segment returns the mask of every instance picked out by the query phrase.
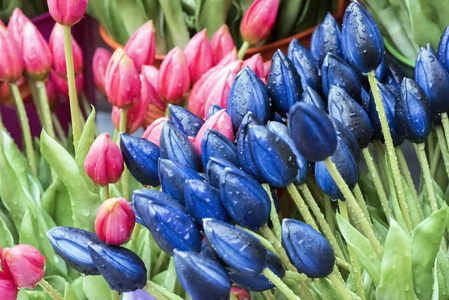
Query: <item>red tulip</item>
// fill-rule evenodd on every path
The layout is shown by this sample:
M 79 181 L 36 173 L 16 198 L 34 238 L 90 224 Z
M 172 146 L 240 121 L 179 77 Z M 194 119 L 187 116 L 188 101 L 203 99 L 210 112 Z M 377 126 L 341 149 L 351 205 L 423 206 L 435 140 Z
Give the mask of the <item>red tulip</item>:
M 13 37 L 9 34 L 7 30 L 4 26 L 0 25 L 0 79 L 1 79 L 9 83 L 17 82 L 20 78 L 24 69 L 24 65 L 22 55 Z
M 207 29 L 204 29 L 192 37 L 192 38 L 185 47 L 184 51 L 187 61 L 189 69 L 190 79 L 193 83 L 194 82 L 198 81 L 203 74 L 213 66 L 213 60 L 211 47 L 209 42 L 207 38 Z
M 143 134 L 142 138 L 145 138 L 151 142 L 159 146 L 160 144 L 160 137 L 164 124 L 168 119 L 169 118 L 163 117 L 156 119 L 153 123 L 149 125 Z
M 53 69 L 59 76 L 63 77 L 67 77 L 67 70 L 65 53 L 64 42 L 64 35 L 63 28 L 60 24 L 55 24 L 51 33 L 49 42 L 50 48 L 53 58 Z M 81 73 L 83 68 L 83 54 L 81 48 L 73 37 L 71 38 L 72 44 L 73 59 L 74 69 L 75 75 Z
M 109 51 L 103 48 L 97 48 L 95 52 L 93 57 L 92 68 L 95 85 L 100 92 L 105 93 L 105 79 L 106 69 L 109 61 L 112 55 Z
M 250 44 L 257 44 L 261 42 L 267 38 L 271 32 L 275 22 L 277 15 L 279 4 L 279 0 L 255 0 L 250 6 L 244 15 L 240 27 L 240 31 L 244 41 L 248 42 Z
M 152 65 L 154 61 L 155 57 L 155 31 L 152 19 L 142 25 L 131 37 L 126 44 L 124 51 L 125 51 L 126 55 L 132 59 L 137 70 L 140 72 L 142 65 Z
M 250 294 L 244 289 L 236 286 L 232 286 L 231 289 L 231 291 L 238 300 L 250 300 Z
M 19 291 L 14 282 L 11 276 L 5 273 L 0 271 L 0 295 L 2 295 L 2 300 L 16 300 Z
M 190 87 L 190 78 L 188 64 L 185 55 L 179 47 L 174 47 L 167 55 L 160 66 L 158 82 L 158 91 L 160 96 L 168 102 L 174 104 L 182 102 Z
M 30 78 L 37 81 L 41 81 L 48 77 L 50 73 L 52 65 L 52 55 L 49 48 L 48 44 L 35 25 L 28 21 L 23 28 L 21 47 L 22 45 L 22 52 L 24 63 L 26 75 Z
M 213 35 L 210 42 L 211 48 L 213 55 L 214 65 L 218 64 L 218 62 L 230 52 L 235 48 L 236 48 L 228 27 L 226 24 L 223 24 Z
M 59 24 L 67 26 L 71 26 L 79 22 L 84 15 L 86 11 L 88 0 L 47 0 L 49 12 L 53 19 Z

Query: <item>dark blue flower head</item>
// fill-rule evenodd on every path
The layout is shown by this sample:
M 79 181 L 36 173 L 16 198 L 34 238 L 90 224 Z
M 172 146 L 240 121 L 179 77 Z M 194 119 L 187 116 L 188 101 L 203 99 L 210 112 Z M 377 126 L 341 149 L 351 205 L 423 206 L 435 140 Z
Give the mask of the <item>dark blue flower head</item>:
M 291 135 L 295 143 L 296 148 L 302 155 L 306 159 L 310 161 L 321 161 L 333 154 L 337 146 L 337 136 L 330 120 L 326 113 L 315 106 L 301 102 L 292 107 L 289 114 L 289 123 L 291 131 Z
M 177 128 L 182 132 L 188 136 L 196 137 L 199 130 L 204 123 L 204 120 L 192 113 L 186 109 L 180 106 L 169 104 L 170 114 L 170 118 L 173 123 L 173 125 Z
M 237 75 L 233 83 L 229 93 L 227 105 L 227 110 L 233 124 L 234 132 L 237 132 L 244 117 L 250 110 L 261 122 L 266 123 L 271 113 L 270 112 L 271 108 L 270 101 L 268 97 L 268 89 L 256 73 L 248 67 L 244 67 Z
M 93 261 L 111 289 L 121 292 L 129 292 L 141 289 L 145 286 L 147 280 L 146 269 L 143 261 L 132 251 L 123 247 L 104 244 L 98 244 L 92 243 L 87 246 Z
M 342 42 L 344 51 L 347 59 L 353 67 L 357 69 L 359 72 L 366 73 L 376 69 L 382 61 L 384 53 L 384 46 L 383 39 L 377 25 L 365 7 L 360 2 L 352 2 L 345 11 L 342 30 Z
M 335 256 L 332 248 L 329 242 L 317 231 L 309 225 L 297 220 L 284 218 L 282 224 L 282 243 L 293 265 L 301 272 L 311 278 L 322 278 L 332 273 L 335 262 Z
M 163 192 L 155 190 L 147 189 L 138 189 L 133 192 L 131 205 L 135 208 L 138 206 L 145 206 L 147 202 L 157 201 L 161 201 L 166 204 L 175 208 L 182 210 L 184 210 L 184 206 L 180 203 L 169 195 Z M 134 210 L 137 212 L 137 209 Z M 135 215 L 138 216 L 138 213 Z
M 160 155 L 159 147 L 153 143 L 144 138 L 140 138 L 129 135 L 125 133 L 121 133 L 120 146 L 125 163 L 132 176 L 143 185 L 159 186 L 159 182 L 157 166 Z
M 225 168 L 236 168 L 238 167 L 227 160 L 212 157 L 209 161 L 206 167 L 206 175 L 208 179 L 208 181 L 211 185 L 212 186 L 216 188 L 219 188 L 220 182 L 220 177 L 223 172 Z
M 201 146 L 201 153 L 203 165 L 206 166 L 211 157 L 226 159 L 237 166 L 239 162 L 237 152 L 237 147 L 224 135 L 216 130 L 212 129 L 207 129 L 202 139 Z
M 301 83 L 301 79 L 292 62 L 286 55 L 279 50 L 277 50 L 272 59 L 271 66 L 268 76 L 267 83 L 268 81 L 268 93 L 272 103 L 274 110 L 284 117 L 288 112 L 291 106 L 300 100 L 300 97 L 303 91 Z
M 396 103 L 395 110 L 395 120 L 399 130 L 404 137 L 414 143 L 424 143 L 431 131 L 434 117 L 431 109 L 429 100 L 424 92 L 416 82 L 406 77 L 401 84 L 401 96 Z
M 347 146 L 351 153 L 357 163 L 360 162 L 362 157 L 362 153 L 359 145 L 353 133 L 343 124 L 338 120 L 332 117 L 330 117 L 332 123 L 337 134 L 337 138 L 338 138 L 342 139 Z
M 438 57 L 440 61 L 447 71 L 449 72 L 449 26 L 448 26 L 442 36 L 439 43 L 438 50 Z
M 293 63 L 297 71 L 300 76 L 303 89 L 304 90 L 309 87 L 317 91 L 321 89 L 321 81 L 318 67 L 316 61 L 312 55 L 297 39 L 293 39 L 289 44 L 288 53 L 288 57 Z
M 220 106 L 216 104 L 212 104 L 208 112 L 207 118 L 205 119 L 208 119 L 214 114 L 222 110 L 223 108 Z
M 302 97 L 302 102 L 304 102 L 308 104 L 314 105 L 323 110 L 323 111 L 327 111 L 326 103 L 325 102 L 322 98 L 316 91 L 309 87 L 305 87 Z

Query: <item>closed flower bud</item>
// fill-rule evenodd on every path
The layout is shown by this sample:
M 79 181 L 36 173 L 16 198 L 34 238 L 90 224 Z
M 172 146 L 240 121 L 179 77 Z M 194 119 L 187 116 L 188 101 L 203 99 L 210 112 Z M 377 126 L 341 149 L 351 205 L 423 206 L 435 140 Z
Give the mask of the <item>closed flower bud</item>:
M 69 97 L 68 83 L 67 78 L 63 78 L 56 74 L 56 73 L 53 69 L 51 72 L 51 79 L 55 85 L 57 92 L 67 98 Z M 75 84 L 77 93 L 79 93 L 83 91 L 84 85 L 84 77 L 83 73 L 79 73 L 75 78 Z
M 25 244 L 21 244 L 10 248 L 4 248 L 2 251 L 2 258 L 1 263 L 3 272 L 10 274 L 15 284 L 18 288 L 34 288 L 38 282 L 42 279 L 45 273 L 44 268 L 46 259 L 35 247 Z
M 208 129 L 203 136 L 201 144 L 201 153 L 202 158 L 203 166 L 207 166 L 208 161 L 213 157 L 218 158 L 224 159 L 229 161 L 235 165 L 238 165 L 238 160 L 237 149 L 235 145 L 225 136 L 219 132 L 213 129 Z
M 0 291 L 2 296 L 2 300 L 16 300 L 18 295 L 19 290 L 16 286 L 10 275 L 0 271 Z
M 319 70 L 317 66 L 317 63 L 311 53 L 304 47 L 300 43 L 297 39 L 293 39 L 289 44 L 288 53 L 288 57 L 292 62 L 300 76 L 301 80 L 302 86 L 304 90 L 309 87 L 317 91 L 321 89 L 321 82 L 319 74 Z
M 160 67 L 158 82 L 158 91 L 160 96 L 168 102 L 176 104 L 183 101 L 185 96 L 189 90 L 190 86 L 190 78 L 188 64 L 185 55 L 179 47 L 176 47 L 167 54 Z
M 206 131 L 210 128 L 216 130 L 226 136 L 230 141 L 234 141 L 234 134 L 231 119 L 225 110 L 223 110 L 208 118 L 201 128 L 198 133 L 195 140 L 195 145 L 201 154 L 201 143 L 204 135 Z
M 245 13 L 241 22 L 240 30 L 243 40 L 251 44 L 257 44 L 261 42 L 267 38 L 271 32 L 275 22 L 279 5 L 279 0 L 256 0 L 250 5 L 248 9 Z
M 127 42 L 125 46 L 124 50 L 127 56 L 132 59 L 137 70 L 140 72 L 142 65 L 152 65 L 154 61 L 155 57 L 155 31 L 152 19 L 140 26 L 134 34 L 130 38 Z
M 86 173 L 97 186 L 105 186 L 111 183 L 115 183 L 119 180 L 124 169 L 122 153 L 116 144 L 112 140 L 108 134 L 104 133 L 97 137 L 89 150 L 89 151 L 84 162 L 84 168 Z
M 7 30 L 4 26 L 0 25 L 0 79 L 5 81 L 9 83 L 14 83 L 18 81 L 22 75 L 24 64 L 21 51 L 19 47 L 16 43 L 12 35 L 9 34 Z
M 111 198 L 102 203 L 98 210 L 95 221 L 95 231 L 100 239 L 111 245 L 121 245 L 127 241 L 130 237 L 135 224 L 135 216 L 130 204 L 125 198 Z
M 140 217 L 137 211 L 137 207 L 145 207 L 148 202 L 159 201 L 167 205 L 176 209 L 183 210 L 186 208 L 175 199 L 166 193 L 160 191 L 148 189 L 140 189 L 133 192 L 131 205 L 136 215 L 136 219 Z
M 312 105 L 314 105 L 324 111 L 327 111 L 327 106 L 323 99 L 316 91 L 309 87 L 306 87 L 303 93 L 302 98 L 302 102 Z
M 175 127 L 182 131 L 182 132 L 188 136 L 196 137 L 197 134 L 201 127 L 204 123 L 204 120 L 200 118 L 186 109 L 180 106 L 173 105 L 169 105 L 170 113 L 170 118 L 173 123 Z
M 244 67 L 249 67 L 251 70 L 255 72 L 257 76 L 261 79 L 265 79 L 266 78 L 264 62 L 262 57 L 260 53 L 258 53 L 243 61 L 242 65 L 242 69 L 246 68 Z
M 49 12 L 53 19 L 58 23 L 62 25 L 68 26 L 72 26 L 80 21 L 84 15 L 86 11 L 88 0 L 47 0 Z
M 250 295 L 247 291 L 242 288 L 236 286 L 232 286 L 231 289 L 231 291 L 237 299 L 238 300 L 251 300 Z
M 448 26 L 442 36 L 439 43 L 438 50 L 438 58 L 447 71 L 449 72 L 449 26 Z M 8 29 L 9 31 L 9 27 L 8 25 Z
M 100 92 L 105 93 L 105 77 L 107 65 L 112 55 L 109 51 L 103 48 L 97 48 L 93 56 L 92 69 L 94 81 L 97 88 Z
M 212 104 L 208 112 L 206 119 L 209 119 L 211 116 L 220 111 L 223 109 L 222 107 L 216 104 Z
M 59 98 L 58 98 L 56 86 L 52 80 L 47 80 L 46 83 L 46 89 L 49 105 L 51 111 L 54 112 L 59 104 Z
M 149 108 L 151 104 L 159 110 L 162 110 L 165 116 L 165 112 L 167 104 L 158 94 L 158 84 L 159 70 L 153 66 L 142 65 L 141 70 L 141 75 L 142 85 L 147 85 L 149 102 Z
M 229 52 L 218 62 L 216 66 L 220 66 L 223 67 L 229 64 L 238 60 L 239 60 L 238 55 L 237 49 L 235 47 L 233 50 Z
M 164 124 L 168 119 L 169 118 L 163 117 L 157 119 L 149 126 L 147 128 L 144 132 L 142 138 L 144 138 L 158 146 L 160 145 L 160 138 L 161 134 Z
M 331 121 L 333 125 L 337 135 L 337 139 L 342 139 L 345 144 L 352 155 L 356 162 L 356 163 L 360 162 L 362 158 L 362 154 L 361 149 L 354 135 L 348 128 L 348 127 L 334 117 L 330 116 Z
M 207 38 L 207 29 L 203 29 L 192 37 L 186 46 L 184 52 L 187 62 L 189 70 L 190 78 L 191 82 L 195 82 L 199 80 L 202 75 L 213 66 L 213 58 L 211 46 Z
M 213 187 L 218 189 L 220 184 L 219 179 L 220 181 L 220 177 L 223 172 L 225 168 L 236 168 L 236 165 L 235 165 L 227 160 L 220 158 L 211 157 L 206 167 L 206 174 L 208 181 Z
M 14 39 L 16 43 L 21 48 L 23 30 L 26 23 L 31 21 L 30 20 L 29 18 L 25 16 L 20 8 L 15 8 L 9 20 L 7 29 L 10 34 Z
M 53 60 L 53 69 L 59 76 L 63 77 L 67 77 L 67 70 L 65 52 L 63 27 L 59 24 L 55 24 L 51 33 L 50 38 L 49 44 Z M 71 38 L 73 57 L 73 64 L 75 75 L 81 73 L 83 68 L 83 55 L 82 50 L 74 38 Z
M 216 65 L 224 57 L 235 48 L 235 45 L 227 25 L 223 24 L 213 35 L 210 41 L 211 50 L 213 55 L 213 64 Z

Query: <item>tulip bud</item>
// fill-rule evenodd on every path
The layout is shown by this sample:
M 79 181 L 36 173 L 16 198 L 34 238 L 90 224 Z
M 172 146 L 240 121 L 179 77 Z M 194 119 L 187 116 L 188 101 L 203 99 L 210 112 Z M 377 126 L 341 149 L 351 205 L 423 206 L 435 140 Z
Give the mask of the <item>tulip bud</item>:
M 0 271 L 0 291 L 2 296 L 2 300 L 16 300 L 19 291 L 10 275 Z
M 13 247 L 3 249 L 1 263 L 3 272 L 10 274 L 15 284 L 18 288 L 34 288 L 38 282 L 42 279 L 45 273 L 44 268 L 46 258 L 35 248 L 26 244 L 21 244 Z
M 324 111 L 327 111 L 327 106 L 323 99 L 322 98 L 316 91 L 309 87 L 306 87 L 303 93 L 302 98 L 302 102 L 304 102 L 311 105 L 314 105 Z
M 203 166 L 207 166 L 208 161 L 213 157 L 218 158 L 224 159 L 229 161 L 235 165 L 239 164 L 238 160 L 237 149 L 233 142 L 232 142 L 225 136 L 219 132 L 213 129 L 208 129 L 204 135 L 201 143 L 201 147 Z
M 68 26 L 72 26 L 80 21 L 84 15 L 86 11 L 88 0 L 47 0 L 49 12 L 53 19 L 58 23 L 62 25 Z
M 46 41 L 36 27 L 31 22 L 27 22 L 23 29 L 21 47 L 22 45 L 22 52 L 24 64 L 26 75 L 32 79 L 41 81 L 45 79 L 50 73 L 52 65 L 52 55 L 49 47 Z
M 191 82 L 195 82 L 199 80 L 202 75 L 213 66 L 213 62 L 212 51 L 210 44 L 207 38 L 207 29 L 203 29 L 192 37 L 186 46 L 184 52 L 187 62 L 189 69 L 190 78 Z
M 53 69 L 59 76 L 63 77 L 67 77 L 67 70 L 64 43 L 64 35 L 63 28 L 60 24 L 55 24 L 51 33 L 49 43 L 50 48 L 53 60 Z M 73 37 L 71 39 L 72 43 L 73 61 L 74 71 L 76 75 L 82 72 L 83 66 L 83 54 L 81 48 Z
M 231 291 L 237 299 L 238 300 L 249 300 L 251 299 L 249 293 L 245 290 L 242 288 L 236 286 L 232 286 L 231 289 Z
M 256 0 L 250 5 L 248 9 L 245 13 L 241 22 L 240 30 L 243 40 L 251 44 L 257 44 L 261 42 L 267 38 L 271 32 L 275 22 L 277 15 L 279 4 L 279 0 Z
M 68 83 L 67 78 L 63 78 L 56 74 L 56 72 L 52 70 L 51 73 L 51 79 L 52 81 L 55 85 L 56 89 L 59 93 L 65 97 L 69 97 Z M 84 76 L 82 72 L 75 77 L 75 84 L 77 93 L 79 93 L 83 91 L 84 85 Z
M 212 104 L 208 112 L 207 118 L 205 119 L 209 119 L 211 116 L 220 111 L 224 109 L 220 106 L 216 104 Z
M 113 105 L 119 108 L 124 109 L 132 107 L 140 98 L 141 94 L 141 85 L 138 72 L 134 65 L 133 61 L 125 55 L 124 51 L 120 48 L 117 48 L 110 60 L 107 67 L 105 79 L 105 90 L 108 97 L 108 101 Z
M 142 138 L 144 138 L 158 146 L 160 145 L 160 138 L 161 134 L 164 124 L 168 119 L 169 118 L 163 117 L 157 119 L 149 126 L 147 128 L 144 132 L 142 136 Z
M 57 93 L 56 86 L 52 80 L 47 80 L 46 83 L 46 90 L 48 99 L 49 107 L 52 112 L 54 112 L 59 104 L 59 99 Z
M 362 154 L 361 149 L 354 135 L 349 128 L 337 119 L 331 116 L 330 117 L 331 121 L 333 125 L 337 135 L 337 139 L 342 139 L 345 144 L 352 155 L 356 163 L 360 162 L 362 158 Z
M 449 26 L 448 26 L 442 36 L 439 43 L 438 50 L 438 58 L 443 65 L 449 73 Z M 9 26 L 8 29 L 9 31 Z
M 160 67 L 158 82 L 158 91 L 160 96 L 168 102 L 176 104 L 183 101 L 185 96 L 189 90 L 190 86 L 190 80 L 189 69 L 185 55 L 179 47 L 176 47 L 167 54 Z
M 227 160 L 220 158 L 211 157 L 208 162 L 206 168 L 206 174 L 208 181 L 213 187 L 218 189 L 220 184 L 219 180 L 221 175 L 225 169 L 226 168 L 232 168 L 237 166 Z
M 97 48 L 93 56 L 92 69 L 94 81 L 97 88 L 100 92 L 105 93 L 105 76 L 107 65 L 112 55 L 109 51 L 103 48 Z
M 171 120 L 176 127 L 188 136 L 196 137 L 197 134 L 201 127 L 204 123 L 204 120 L 200 118 L 186 109 L 180 106 L 173 105 L 169 105 L 170 112 L 170 116 Z
M 264 64 L 263 59 L 260 53 L 258 53 L 243 61 L 242 68 L 243 69 L 246 67 L 248 67 L 255 72 L 260 79 L 264 79 L 266 78 L 265 73 L 265 68 Z
M 141 70 L 141 75 L 143 75 L 142 80 L 142 85 L 147 84 L 149 103 L 149 108 L 151 104 L 159 110 L 163 111 L 163 115 L 165 115 L 166 106 L 166 102 L 159 96 L 158 91 L 158 82 L 159 70 L 153 66 L 142 65 Z
M 318 92 L 321 88 L 321 82 L 317 65 L 317 63 L 311 53 L 304 47 L 300 43 L 297 39 L 293 39 L 289 44 L 288 53 L 288 57 L 292 62 L 300 76 L 303 89 L 310 87 Z
M 16 43 L 12 35 L 10 35 L 4 26 L 0 25 L 0 79 L 5 81 L 9 83 L 13 83 L 17 82 L 20 78 L 22 74 L 24 68 L 24 64 L 21 51 L 19 47 Z
M 152 19 L 140 26 L 137 30 L 130 38 L 127 42 L 124 50 L 127 56 L 132 59 L 137 70 L 140 72 L 142 65 L 152 65 L 154 61 L 155 57 L 155 31 Z
M 130 204 L 125 198 L 111 198 L 102 203 L 98 210 L 95 220 L 95 231 L 100 239 L 111 245 L 121 245 L 127 241 L 130 237 L 135 224 L 135 216 Z
M 227 65 L 238 60 L 239 60 L 238 55 L 237 49 L 235 47 L 233 50 L 229 52 L 218 62 L 216 66 L 222 66 L 222 67 Z
M 196 137 L 195 141 L 195 145 L 201 154 L 201 144 L 203 136 L 208 128 L 216 130 L 226 136 L 230 141 L 234 141 L 234 134 L 231 119 L 224 109 L 222 111 L 215 114 L 208 119 L 203 125 L 199 131 Z
M 117 145 L 113 142 L 108 134 L 104 133 L 97 137 L 90 148 L 88 153 L 84 162 L 84 169 L 86 173 L 97 186 L 105 186 L 111 183 L 115 183 L 119 180 L 124 169 L 123 158 L 120 150 Z
M 21 48 L 23 30 L 26 23 L 30 22 L 29 18 L 25 16 L 20 8 L 15 8 L 9 20 L 7 29 L 10 34 L 14 39 L 16 43 Z
M 223 24 L 213 35 L 210 41 L 211 50 L 213 54 L 213 64 L 215 65 L 219 63 L 223 57 L 225 57 L 227 54 L 235 49 L 235 45 L 227 25 Z

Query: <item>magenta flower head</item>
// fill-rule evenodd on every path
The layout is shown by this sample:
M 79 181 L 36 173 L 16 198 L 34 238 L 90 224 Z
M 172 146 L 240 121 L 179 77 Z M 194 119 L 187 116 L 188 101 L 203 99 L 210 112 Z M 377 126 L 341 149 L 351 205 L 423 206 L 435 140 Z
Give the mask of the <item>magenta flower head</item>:
M 93 57 L 92 68 L 95 85 L 100 92 L 105 93 L 105 78 L 106 70 L 108 63 L 111 58 L 111 53 L 107 50 L 103 48 L 97 48 L 95 52 Z
M 72 26 L 80 21 L 84 15 L 86 11 L 88 0 L 47 0 L 48 8 L 49 8 L 49 12 L 53 19 L 58 23 L 62 25 L 68 26 Z
M 84 168 L 86 173 L 97 186 L 104 186 L 110 183 L 114 183 L 119 180 L 124 169 L 124 162 L 121 151 L 107 133 L 105 133 L 98 136 L 93 143 L 88 153 L 84 162 Z
M 67 77 L 67 71 L 65 54 L 64 43 L 64 35 L 63 28 L 60 24 L 55 24 L 51 33 L 49 43 L 50 48 L 53 58 L 53 69 L 59 76 L 63 77 Z M 73 37 L 71 38 L 72 44 L 73 59 L 74 69 L 75 75 L 79 74 L 83 68 L 83 54 L 81 48 Z
M 6 28 L 2 25 L 0 25 L 0 53 L 3 55 L 0 55 L 0 79 L 1 79 L 9 83 L 17 82 L 22 75 L 24 65 L 21 51 L 19 49 L 12 35 L 9 34 Z
M 186 57 L 179 47 L 174 47 L 167 55 L 160 66 L 158 82 L 158 91 L 160 96 L 168 102 L 174 104 L 182 102 L 190 87 L 190 76 L 189 69 Z
M 204 135 L 209 128 L 215 130 L 219 132 L 225 136 L 232 142 L 234 141 L 234 134 L 233 130 L 232 121 L 226 110 L 223 109 L 219 112 L 214 114 L 208 119 L 206 121 L 201 128 L 198 133 L 195 139 L 195 145 L 201 154 L 201 143 Z
M 244 289 L 240 287 L 236 286 L 232 286 L 231 289 L 231 291 L 238 300 L 250 300 L 250 294 Z
M 235 44 L 230 33 L 228 26 L 224 23 L 213 35 L 210 41 L 210 44 L 213 56 L 213 64 L 215 65 L 230 52 L 235 48 Z
M 264 63 L 262 57 L 260 53 L 258 53 L 243 61 L 242 67 L 242 71 L 245 67 L 249 67 L 252 70 L 257 74 L 259 78 L 263 79 L 266 78 L 265 73 L 265 68 Z
M 46 258 L 35 248 L 26 244 L 21 244 L 13 247 L 3 249 L 2 254 L 2 259 L 1 263 L 3 272 L 10 274 L 15 284 L 19 288 L 34 288 L 38 282 L 42 279 L 45 273 L 44 268 Z
M 213 58 L 211 46 L 208 40 L 207 35 L 207 29 L 203 29 L 203 30 L 194 35 L 185 47 L 184 51 L 189 69 L 190 79 L 193 83 L 194 82 L 198 81 L 203 74 L 213 66 Z
M 52 65 L 52 55 L 48 44 L 35 25 L 28 21 L 23 28 L 21 47 L 22 45 L 22 52 L 24 63 L 25 71 L 27 76 L 32 79 L 41 81 L 45 79 L 50 73 Z
M 169 119 L 165 117 L 162 117 L 157 119 L 149 126 L 148 126 L 144 133 L 142 137 L 147 139 L 148 141 L 152 142 L 158 146 L 160 145 L 160 138 L 164 123 Z
M 243 40 L 251 44 L 257 44 L 266 39 L 271 32 L 275 22 L 279 5 L 279 0 L 255 0 L 250 6 L 243 17 L 241 22 L 240 31 L 242 35 Z
M 21 45 L 23 29 L 26 23 L 30 21 L 23 13 L 20 9 L 21 8 L 15 8 L 9 20 L 7 29 L 14 39 L 19 46 Z
M 109 103 L 122 109 L 131 107 L 140 99 L 141 93 L 141 84 L 138 72 L 134 65 L 133 61 L 124 53 L 123 49 L 118 48 L 114 53 L 109 62 L 107 67 L 105 79 L 105 89 Z
M 56 73 L 53 69 L 51 72 L 51 78 L 53 82 L 55 85 L 57 91 L 62 95 L 68 98 L 69 96 L 68 85 L 67 78 L 61 77 L 58 75 Z M 75 84 L 77 93 L 79 93 L 83 91 L 84 85 L 84 77 L 83 73 L 79 73 L 75 78 Z
M 126 242 L 130 237 L 135 224 L 136 218 L 130 203 L 125 198 L 111 198 L 107 200 L 99 207 L 95 221 L 95 231 L 101 240 L 109 244 L 119 246 Z
M 4 272 L 0 272 L 0 294 L 2 295 L 2 299 L 5 300 L 16 300 L 19 291 L 10 275 Z
M 127 56 L 131 58 L 134 62 L 135 67 L 140 72 L 142 65 L 152 65 L 154 61 L 155 57 L 155 31 L 152 19 L 142 25 L 131 37 L 126 44 L 124 50 Z

